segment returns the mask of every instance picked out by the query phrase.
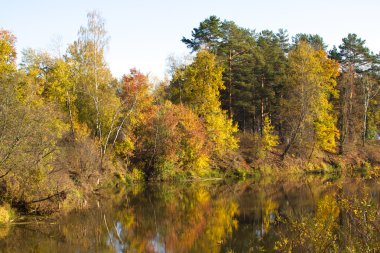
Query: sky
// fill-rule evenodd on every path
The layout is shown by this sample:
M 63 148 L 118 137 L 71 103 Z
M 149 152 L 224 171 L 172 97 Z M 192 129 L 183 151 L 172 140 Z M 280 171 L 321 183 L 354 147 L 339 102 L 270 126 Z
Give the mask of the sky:
M 216 15 L 222 20 L 231 20 L 241 27 L 254 29 L 258 32 L 265 29 L 276 31 L 280 28 L 287 29 L 290 36 L 301 33 L 319 34 L 329 46 L 341 44 L 341 40 L 350 33 L 355 33 L 367 42 L 367 46 L 375 53 L 380 53 L 380 21 L 379 17 L 380 5 L 379 0 L 280 0 L 193 0 L 189 1 L 177 0 L 66 0 L 11 0 L 0 0 L 0 28 L 9 30 L 18 37 L 16 45 L 19 56 L 22 49 L 29 48 L 40 50 L 48 50 L 55 54 L 58 40 L 63 47 L 62 51 L 77 38 L 78 29 L 87 23 L 86 13 L 94 10 L 98 11 L 105 20 L 110 41 L 106 56 L 110 69 L 115 77 L 120 77 L 134 67 L 151 77 L 163 78 L 167 69 L 167 59 L 169 55 L 182 56 L 190 52 L 181 41 L 182 36 L 190 37 L 193 28 L 198 27 L 199 23 L 211 15 Z

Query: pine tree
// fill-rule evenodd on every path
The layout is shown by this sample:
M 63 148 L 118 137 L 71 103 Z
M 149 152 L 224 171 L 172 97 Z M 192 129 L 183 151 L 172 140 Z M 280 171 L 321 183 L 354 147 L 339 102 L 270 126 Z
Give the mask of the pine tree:
M 339 109 L 339 120 L 338 125 L 341 133 L 340 142 L 340 153 L 345 153 L 348 144 L 353 144 L 361 140 L 364 145 L 368 132 L 368 123 L 372 120 L 368 118 L 371 104 L 375 103 L 376 97 L 379 87 L 379 82 L 376 76 L 376 69 L 379 64 L 376 57 L 365 45 L 365 41 L 360 38 L 355 34 L 350 34 L 345 38 L 343 38 L 342 43 L 339 47 L 339 51 L 335 48 L 330 52 L 330 56 L 335 59 L 340 63 L 342 73 L 338 85 L 340 93 Z

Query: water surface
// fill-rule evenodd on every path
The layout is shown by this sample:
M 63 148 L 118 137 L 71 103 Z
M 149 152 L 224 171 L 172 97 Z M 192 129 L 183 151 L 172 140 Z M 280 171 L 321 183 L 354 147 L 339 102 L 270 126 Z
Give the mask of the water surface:
M 32 222 L 0 228 L 0 252 L 279 252 L 291 249 L 294 252 L 332 251 L 335 247 L 339 251 L 352 249 L 357 250 L 376 250 L 380 243 L 379 216 L 380 189 L 377 181 L 357 179 L 342 179 L 334 181 L 320 177 L 307 177 L 302 179 L 284 180 L 263 179 L 257 182 L 249 181 L 235 183 L 220 181 L 214 181 L 173 184 L 169 183 L 137 185 L 111 192 L 93 201 L 90 208 L 72 211 L 55 222 L 48 221 Z

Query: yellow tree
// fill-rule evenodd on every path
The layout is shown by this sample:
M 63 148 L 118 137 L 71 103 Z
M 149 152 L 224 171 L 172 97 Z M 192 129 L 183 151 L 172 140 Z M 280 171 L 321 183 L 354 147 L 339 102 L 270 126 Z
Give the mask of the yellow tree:
M 102 162 L 110 140 L 108 133 L 113 131 L 115 116 L 118 114 L 120 106 L 120 100 L 116 95 L 116 81 L 112 76 L 111 72 L 105 60 L 104 53 L 108 43 L 107 31 L 105 29 L 105 22 L 101 16 L 96 12 L 91 12 L 87 15 L 88 21 L 87 26 L 81 27 L 78 34 L 79 38 L 68 49 L 69 55 L 67 58 L 68 63 L 73 66 L 75 91 L 76 98 L 75 103 L 78 115 L 79 122 L 84 123 L 91 129 L 94 136 L 99 141 L 99 152 Z
M 59 153 L 58 143 L 67 130 L 67 126 L 61 119 L 61 114 L 52 103 L 45 103 L 36 89 L 36 80 L 29 77 L 23 69 L 16 71 L 16 51 L 14 46 L 15 38 L 12 34 L 0 29 L 0 148 L 0 175 L 4 188 L 0 195 L 0 200 L 19 203 L 27 209 L 27 205 L 40 202 L 48 196 L 57 196 L 64 192 L 61 178 L 54 173 L 54 162 Z
M 283 101 L 283 115 L 288 129 L 287 144 L 283 153 L 283 158 L 292 146 L 296 146 L 300 147 L 304 150 L 311 146 L 311 155 L 315 148 L 320 148 L 327 151 L 334 152 L 336 145 L 335 141 L 339 134 L 336 125 L 336 118 L 333 112 L 333 106 L 330 101 L 332 97 L 338 96 L 335 79 L 338 75 L 338 65 L 335 61 L 328 59 L 324 51 L 315 49 L 306 42 L 300 41 L 298 45 L 289 53 L 289 69 L 287 89 L 288 89 L 287 95 Z
M 15 71 L 16 69 L 16 65 L 15 63 L 16 59 L 16 55 L 15 44 L 16 38 L 13 34 L 8 31 L 1 29 L 0 30 L 0 73 L 4 73 L 8 71 Z
M 273 133 L 274 127 L 271 123 L 269 117 L 267 116 L 264 117 L 263 127 L 262 142 L 263 146 L 262 147 L 263 151 L 268 152 L 266 151 L 271 151 L 273 147 L 277 146 L 279 143 L 279 137 Z
M 238 145 L 237 139 L 233 136 L 237 131 L 237 126 L 233 124 L 232 119 L 228 119 L 226 112 L 221 109 L 220 95 L 220 91 L 225 89 L 222 79 L 222 75 L 223 69 L 217 65 L 214 55 L 206 51 L 199 51 L 193 63 L 186 67 L 176 71 L 173 78 L 171 88 L 171 93 L 177 94 L 176 101 L 184 104 L 192 109 L 204 122 L 208 137 L 213 145 L 214 152 L 219 155 L 230 149 L 236 149 Z
M 51 100 L 55 100 L 61 107 L 64 111 L 68 113 L 71 131 L 72 136 L 74 137 L 75 131 L 75 126 L 77 123 L 77 111 L 75 107 L 76 96 L 75 91 L 75 85 L 74 81 L 72 77 L 72 70 L 69 64 L 62 59 L 57 59 L 52 66 L 46 93 L 47 98 Z
M 316 118 L 314 121 L 314 125 L 316 145 L 324 150 L 334 153 L 337 145 L 336 141 L 339 137 L 339 132 L 336 126 L 337 119 L 333 112 L 333 105 L 331 102 L 331 98 L 338 98 L 338 91 L 336 87 L 337 84 L 336 79 L 339 74 L 339 67 L 338 62 L 328 59 L 327 54 L 322 50 L 315 51 L 315 56 L 320 66 L 319 79 L 319 90 L 314 114 Z

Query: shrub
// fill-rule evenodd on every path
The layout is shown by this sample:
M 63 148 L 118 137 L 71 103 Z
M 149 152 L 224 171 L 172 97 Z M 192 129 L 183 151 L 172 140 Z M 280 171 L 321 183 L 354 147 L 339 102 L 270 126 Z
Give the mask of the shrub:
M 13 215 L 13 211 L 12 210 L 8 204 L 5 204 L 0 206 L 0 225 L 3 225 L 9 223 L 12 219 Z

